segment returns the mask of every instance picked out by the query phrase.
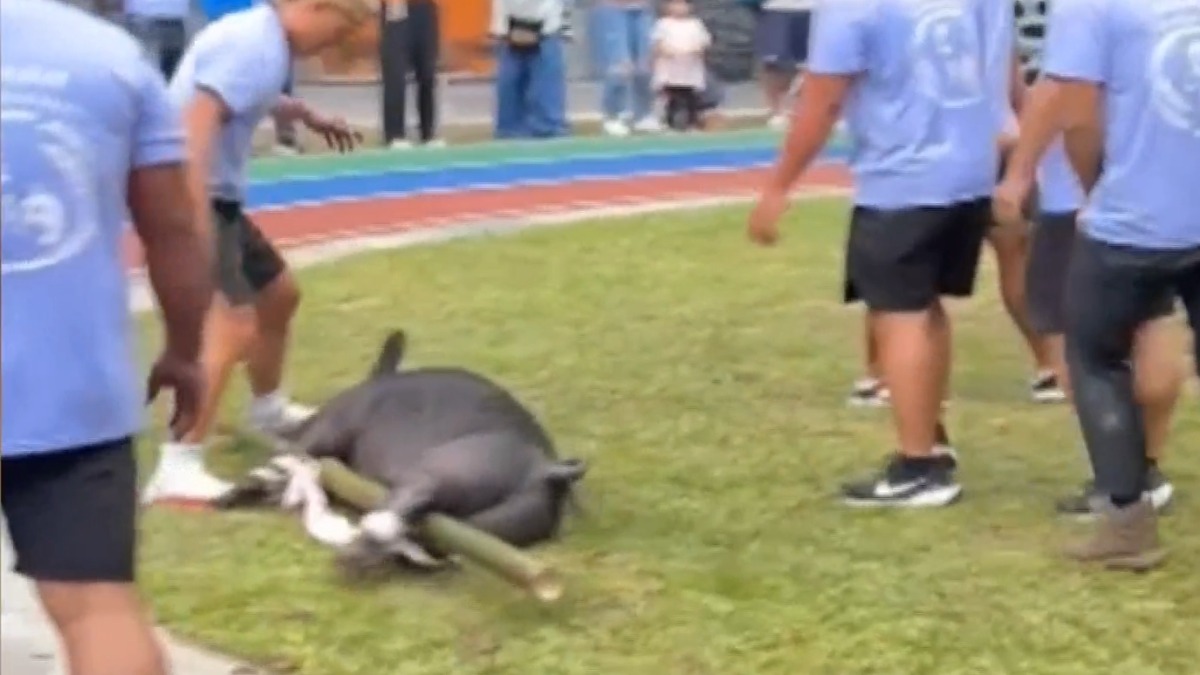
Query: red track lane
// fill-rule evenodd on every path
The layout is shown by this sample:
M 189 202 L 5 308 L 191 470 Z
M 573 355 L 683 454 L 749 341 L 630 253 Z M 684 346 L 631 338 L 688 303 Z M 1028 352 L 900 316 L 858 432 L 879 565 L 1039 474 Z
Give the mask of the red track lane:
M 575 181 L 552 185 L 535 185 L 496 189 L 476 189 L 450 193 L 437 193 L 333 203 L 257 212 L 252 215 L 256 223 L 282 249 L 340 238 L 449 226 L 459 223 L 588 208 L 634 205 L 654 202 L 741 195 L 760 187 L 767 169 L 743 169 L 730 171 L 689 173 L 669 176 Z M 802 185 L 808 187 L 848 187 L 849 176 L 844 166 L 827 165 L 815 168 L 806 174 Z M 131 268 L 142 267 L 142 255 L 136 241 L 131 238 L 126 246 Z

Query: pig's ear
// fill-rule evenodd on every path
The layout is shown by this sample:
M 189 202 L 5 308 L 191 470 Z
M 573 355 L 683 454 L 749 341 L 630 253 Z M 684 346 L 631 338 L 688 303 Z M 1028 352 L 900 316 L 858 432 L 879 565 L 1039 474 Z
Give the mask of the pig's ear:
M 371 377 L 389 373 L 393 373 L 398 370 L 403 359 L 406 347 L 406 334 L 399 329 L 389 334 L 383 344 L 381 351 L 371 372 Z

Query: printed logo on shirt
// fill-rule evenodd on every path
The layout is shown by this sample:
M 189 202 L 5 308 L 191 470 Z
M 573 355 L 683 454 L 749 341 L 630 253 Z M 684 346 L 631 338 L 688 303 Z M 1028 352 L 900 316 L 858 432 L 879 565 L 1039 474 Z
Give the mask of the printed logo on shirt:
M 1160 31 L 1150 58 L 1149 70 L 1155 108 L 1168 124 L 1200 138 L 1200 11 L 1194 4 L 1181 6 L 1175 11 L 1165 11 L 1160 17 Z
M 3 90 L 0 94 L 0 132 L 3 138 L 3 155 L 0 159 L 0 275 L 31 272 L 54 266 L 81 253 L 95 240 L 99 231 L 97 218 L 99 202 L 90 166 L 94 166 L 92 145 L 70 122 L 84 117 L 83 112 L 62 96 L 70 78 L 66 71 L 38 68 L 4 67 L 2 73 Z
M 980 37 L 962 3 L 949 0 L 916 0 L 911 3 L 914 13 L 915 24 L 910 49 L 917 85 L 925 96 L 945 107 L 952 108 L 966 107 L 980 102 L 983 97 L 983 86 Z

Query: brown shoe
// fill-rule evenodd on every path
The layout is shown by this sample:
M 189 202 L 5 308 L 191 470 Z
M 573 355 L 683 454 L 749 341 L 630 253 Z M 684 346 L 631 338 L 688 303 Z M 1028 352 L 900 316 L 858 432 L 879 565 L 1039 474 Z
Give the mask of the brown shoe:
M 1078 562 L 1103 565 L 1109 569 L 1135 571 L 1146 571 L 1161 565 L 1167 556 L 1167 551 L 1160 546 L 1157 527 L 1157 515 L 1150 502 L 1142 499 L 1121 509 L 1109 503 L 1104 506 L 1095 530 L 1089 539 L 1067 547 L 1065 551 L 1066 556 Z

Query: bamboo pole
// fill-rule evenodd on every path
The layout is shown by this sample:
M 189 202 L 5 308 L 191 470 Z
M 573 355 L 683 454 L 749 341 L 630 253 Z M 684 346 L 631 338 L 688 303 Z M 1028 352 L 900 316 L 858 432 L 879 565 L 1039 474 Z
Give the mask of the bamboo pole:
M 564 593 L 564 582 L 555 570 L 519 549 L 492 535 L 453 518 L 440 514 L 429 514 L 420 524 L 422 533 L 436 546 L 449 552 L 458 554 L 529 592 L 541 602 L 552 603 L 560 599 Z M 365 512 L 378 508 L 384 502 L 387 492 L 384 487 L 355 473 L 338 460 L 326 458 L 320 461 L 320 480 L 323 488 L 341 500 Z

